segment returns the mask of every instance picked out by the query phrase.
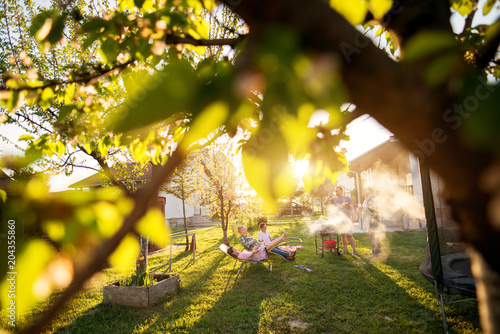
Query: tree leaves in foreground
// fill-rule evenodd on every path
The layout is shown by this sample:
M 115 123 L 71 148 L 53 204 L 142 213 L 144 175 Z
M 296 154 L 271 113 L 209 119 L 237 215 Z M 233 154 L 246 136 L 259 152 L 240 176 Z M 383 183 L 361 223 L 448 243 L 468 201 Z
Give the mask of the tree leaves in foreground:
M 290 192 L 290 158 L 310 160 L 309 169 L 303 181 L 308 192 L 347 168 L 346 156 L 334 149 L 347 137 L 343 132 L 350 119 L 368 112 L 399 137 L 405 145 L 440 174 L 447 182 L 449 203 L 460 221 L 465 239 L 474 247 L 478 267 L 498 278 L 500 263 L 496 258 L 499 236 L 496 210 L 488 211 L 497 195 L 495 168 L 491 167 L 498 154 L 497 132 L 495 128 L 497 92 L 485 80 L 486 75 L 498 77 L 497 51 L 499 43 L 497 24 L 471 25 L 478 9 L 473 2 L 395 2 L 384 0 L 358 1 L 221 1 L 143 1 L 121 0 L 114 9 L 101 0 L 102 10 L 83 1 L 69 2 L 54 1 L 42 8 L 30 0 L 8 0 L 0 10 L 1 123 L 18 126 L 25 144 L 22 157 L 2 157 L 1 166 L 20 176 L 2 194 L 8 198 L 1 219 L 16 221 L 16 269 L 19 273 L 18 316 L 55 290 L 66 288 L 55 303 L 27 332 L 34 332 L 46 324 L 83 283 L 108 262 L 131 259 L 138 253 L 134 233 L 143 233 L 161 243 L 166 232 L 156 213 L 148 210 L 160 187 L 192 151 L 208 145 L 224 132 L 234 137 L 240 130 L 245 136 L 241 146 L 243 168 L 248 182 L 267 205 Z M 76 167 L 90 167 L 89 160 L 107 175 L 114 187 L 90 193 L 49 194 L 42 174 L 70 173 Z M 128 161 L 159 166 L 149 183 L 133 192 L 113 177 L 112 166 Z M 462 33 L 454 34 L 449 22 L 451 8 L 466 18 Z M 326 110 L 330 119 L 321 125 L 309 125 L 317 109 Z M 488 292 L 481 299 L 485 313 L 500 301 Z M 11 302 L 5 279 L 0 287 L 2 308 Z M 482 13 L 492 12 L 495 2 L 484 2 Z M 344 103 L 355 103 L 355 112 L 342 109 Z M 477 282 L 494 289 L 495 284 L 484 283 L 478 273 Z M 372 41 L 366 37 L 371 28 L 375 32 Z M 458 104 L 472 110 L 454 109 Z M 8 270 L 2 261 L 2 274 Z

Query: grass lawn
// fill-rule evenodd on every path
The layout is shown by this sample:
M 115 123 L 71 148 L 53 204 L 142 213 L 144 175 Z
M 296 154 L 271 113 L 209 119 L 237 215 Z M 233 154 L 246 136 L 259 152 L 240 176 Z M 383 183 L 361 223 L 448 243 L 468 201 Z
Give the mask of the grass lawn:
M 142 309 L 102 304 L 102 286 L 126 274 L 123 269 L 115 268 L 107 269 L 93 278 L 46 332 L 51 333 L 283 333 L 442 333 L 442 323 L 439 305 L 436 299 L 433 286 L 420 275 L 419 266 L 425 255 L 426 231 L 389 232 L 382 244 L 384 257 L 377 260 L 369 260 L 370 245 L 367 234 L 355 234 L 359 257 L 326 253 L 324 258 L 316 254 L 313 236 L 309 235 L 307 222 L 298 220 L 290 223 L 268 223 L 271 235 L 277 236 L 285 228 L 293 236 L 302 237 L 304 248 L 297 251 L 296 261 L 285 262 L 276 256 L 270 256 L 274 271 L 270 272 L 260 265 L 247 265 L 235 282 L 235 260 L 224 255 L 218 248 L 222 241 L 222 232 L 219 226 L 196 231 L 197 243 L 196 264 L 187 264 L 193 256 L 182 247 L 174 253 L 173 272 L 179 273 L 182 281 L 180 293 L 166 297 L 150 308 Z M 450 333 L 480 333 L 477 305 L 474 301 L 446 305 Z M 168 262 L 169 252 L 150 257 L 150 266 Z M 312 272 L 294 267 L 299 264 L 311 267 Z M 0 323 L 5 329 L 6 321 L 4 312 Z M 32 320 L 43 306 L 27 317 Z M 230 244 L 238 244 L 234 235 Z M 254 229 L 249 232 L 256 236 L 258 231 Z M 228 279 L 230 283 L 225 292 Z

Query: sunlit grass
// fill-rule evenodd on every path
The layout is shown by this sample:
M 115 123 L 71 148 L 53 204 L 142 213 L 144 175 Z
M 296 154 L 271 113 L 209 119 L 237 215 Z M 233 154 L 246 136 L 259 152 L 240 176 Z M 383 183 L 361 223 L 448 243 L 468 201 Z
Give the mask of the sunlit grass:
M 53 333 L 372 333 L 442 333 L 442 326 L 439 305 L 435 298 L 433 286 L 422 277 L 418 268 L 425 255 L 426 236 L 424 231 L 388 233 L 383 243 L 383 250 L 386 256 L 377 261 L 369 259 L 370 246 L 367 234 L 355 234 L 359 257 L 326 253 L 324 259 L 314 250 L 314 236 L 309 235 L 307 223 L 299 221 L 288 223 L 282 221 L 268 224 L 271 235 L 277 236 L 286 228 L 292 236 L 302 237 L 305 247 L 298 251 L 296 261 L 286 262 L 272 255 L 273 271 L 269 272 L 259 265 L 248 265 L 236 280 L 235 261 L 218 250 L 223 235 L 219 226 L 196 231 L 197 240 L 196 263 L 188 264 L 193 255 L 182 247 L 173 253 L 172 270 L 181 276 L 181 290 L 175 295 L 169 295 L 150 308 L 140 309 L 102 304 L 102 286 L 132 272 L 133 268 L 110 268 L 95 276 L 78 295 L 46 332 Z M 446 306 L 451 333 L 480 333 L 477 307 L 474 302 Z M 150 266 L 169 262 L 169 252 L 163 252 L 150 257 Z M 28 319 L 40 314 L 45 305 L 41 303 Z M 311 267 L 312 273 L 294 267 L 299 264 Z M 231 233 L 231 244 L 237 244 L 236 238 Z M 20 321 L 21 327 L 26 325 L 26 319 Z M 249 232 L 257 235 L 255 228 Z

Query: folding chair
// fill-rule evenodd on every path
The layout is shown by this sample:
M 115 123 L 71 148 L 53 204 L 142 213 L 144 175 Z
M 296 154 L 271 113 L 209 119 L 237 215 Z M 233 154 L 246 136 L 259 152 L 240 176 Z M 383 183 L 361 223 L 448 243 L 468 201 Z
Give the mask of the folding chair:
M 291 243 L 302 243 L 302 241 L 300 238 L 292 237 L 287 237 L 284 242 L 277 246 L 278 247 L 290 244 Z M 279 254 L 272 252 L 272 250 L 268 252 L 271 254 L 276 255 L 280 257 L 286 261 L 288 261 L 287 258 Z M 242 250 L 251 251 L 251 249 L 248 249 L 244 247 Z
M 230 257 L 237 261 L 242 262 L 239 268 L 235 279 L 236 282 L 237 278 L 245 265 L 251 263 L 249 264 L 254 264 L 261 263 L 268 271 L 272 271 L 272 264 L 266 259 L 260 260 L 256 260 L 252 259 L 253 255 L 253 254 L 249 257 L 243 260 L 241 259 L 235 258 L 228 254 L 227 251 L 229 247 L 225 244 L 221 244 L 219 247 L 220 250 Z M 229 283 L 230 277 L 226 285 L 226 290 Z M 235 267 L 237 262 L 235 262 L 235 266 L 233 268 Z M 264 263 L 266 261 L 267 265 Z

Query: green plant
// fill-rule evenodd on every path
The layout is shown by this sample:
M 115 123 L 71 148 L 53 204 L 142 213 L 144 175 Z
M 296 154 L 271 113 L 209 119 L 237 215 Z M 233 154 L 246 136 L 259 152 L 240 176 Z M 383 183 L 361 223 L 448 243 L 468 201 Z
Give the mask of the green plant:
M 138 263 L 136 267 L 135 275 L 125 278 L 119 281 L 119 285 L 122 286 L 150 286 L 156 283 L 156 280 L 154 280 L 148 270 L 144 271 L 140 270 L 140 267 Z

